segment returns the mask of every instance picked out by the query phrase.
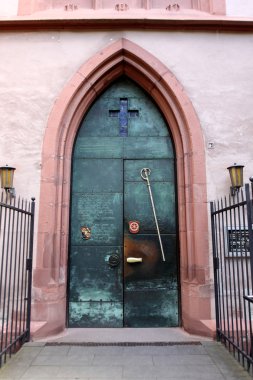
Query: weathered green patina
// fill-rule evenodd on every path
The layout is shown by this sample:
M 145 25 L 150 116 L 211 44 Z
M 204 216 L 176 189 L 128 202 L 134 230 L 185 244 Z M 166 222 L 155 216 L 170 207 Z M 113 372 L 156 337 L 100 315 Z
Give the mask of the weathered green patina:
M 150 97 L 134 83 L 126 78 L 121 78 L 106 90 L 92 106 L 81 124 L 73 151 L 69 270 L 69 296 L 68 321 L 70 327 L 162 327 L 178 325 L 178 259 L 174 151 L 170 135 L 163 117 Z M 151 169 L 150 180 L 166 261 L 162 261 L 161 251 L 147 186 L 141 177 L 141 168 Z M 129 221 L 139 221 L 140 229 L 136 235 L 129 232 Z M 141 263 L 127 263 L 127 257 L 143 258 Z

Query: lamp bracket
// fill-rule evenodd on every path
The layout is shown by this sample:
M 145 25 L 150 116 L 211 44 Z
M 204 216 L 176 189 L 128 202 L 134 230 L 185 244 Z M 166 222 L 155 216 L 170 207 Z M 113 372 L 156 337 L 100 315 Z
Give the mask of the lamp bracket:
M 231 185 L 230 190 L 230 195 L 233 197 L 237 195 L 240 189 L 239 187 L 232 187 Z
M 15 188 L 5 188 L 6 194 L 10 196 L 10 198 L 15 198 L 16 197 L 16 193 Z

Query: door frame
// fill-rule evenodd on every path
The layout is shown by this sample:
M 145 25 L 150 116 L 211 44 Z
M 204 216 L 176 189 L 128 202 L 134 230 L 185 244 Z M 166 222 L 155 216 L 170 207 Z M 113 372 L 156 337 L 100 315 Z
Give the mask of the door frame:
M 206 182 L 205 153 L 204 139 L 199 120 L 192 104 L 183 87 L 170 70 L 153 55 L 129 40 L 122 38 L 106 47 L 88 60 L 76 73 L 64 88 L 55 102 L 45 132 L 42 153 L 42 164 L 36 263 L 33 274 L 34 297 L 33 301 L 32 318 L 34 323 L 35 337 L 47 336 L 64 330 L 66 325 L 66 305 L 68 250 L 69 210 L 71 174 L 71 161 L 73 144 L 82 118 L 98 95 L 110 84 L 121 75 L 126 75 L 147 91 L 156 103 L 170 128 L 175 148 L 177 172 L 178 216 L 179 225 L 181 302 L 182 325 L 188 332 L 209 336 L 213 334 L 211 309 L 212 293 L 212 283 L 210 279 Z

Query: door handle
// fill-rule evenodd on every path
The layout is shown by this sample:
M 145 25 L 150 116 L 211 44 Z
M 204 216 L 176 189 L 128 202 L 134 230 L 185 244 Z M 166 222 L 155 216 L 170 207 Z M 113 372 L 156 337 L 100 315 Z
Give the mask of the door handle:
M 115 254 L 112 254 L 109 258 L 108 263 L 111 267 L 115 267 L 119 265 L 120 263 L 120 259 L 119 255 Z
M 132 257 L 128 257 L 127 259 L 127 263 L 138 263 L 142 262 L 142 258 Z

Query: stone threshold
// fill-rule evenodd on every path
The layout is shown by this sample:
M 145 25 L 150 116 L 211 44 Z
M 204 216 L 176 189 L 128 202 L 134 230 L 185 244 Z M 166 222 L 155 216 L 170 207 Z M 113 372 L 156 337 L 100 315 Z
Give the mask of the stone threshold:
M 197 345 L 201 341 L 210 341 L 212 339 L 190 334 L 179 327 L 175 328 L 71 328 L 65 329 L 61 334 L 34 340 L 37 342 L 45 342 L 48 344 L 59 343 L 63 344 L 65 343 L 72 344 L 93 345 L 91 344 L 107 345 L 128 344 L 141 345 L 145 344 L 149 345 L 153 344 L 164 345 L 176 344 L 177 343 L 191 344 L 195 342 Z

